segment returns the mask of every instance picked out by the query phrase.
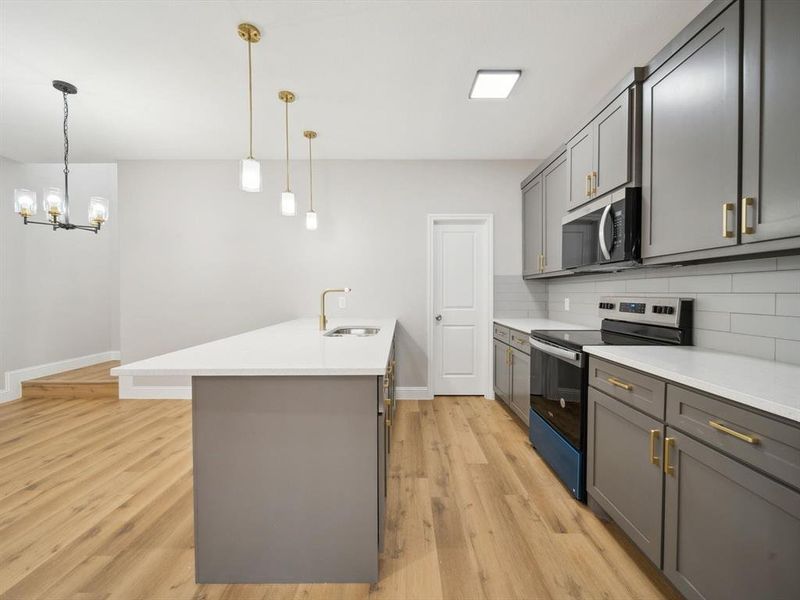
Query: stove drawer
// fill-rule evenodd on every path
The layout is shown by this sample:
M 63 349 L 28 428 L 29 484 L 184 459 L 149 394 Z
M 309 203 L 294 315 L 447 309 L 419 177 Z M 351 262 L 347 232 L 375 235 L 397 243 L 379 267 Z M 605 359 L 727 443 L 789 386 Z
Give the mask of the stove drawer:
M 665 395 L 666 383 L 658 379 L 594 357 L 590 357 L 589 364 L 588 384 L 614 398 L 622 401 L 658 419 L 663 420 L 665 412 Z
M 796 488 L 800 490 L 800 427 L 795 426 L 732 404 L 728 402 L 672 384 L 668 384 L 666 418 L 668 424 Z

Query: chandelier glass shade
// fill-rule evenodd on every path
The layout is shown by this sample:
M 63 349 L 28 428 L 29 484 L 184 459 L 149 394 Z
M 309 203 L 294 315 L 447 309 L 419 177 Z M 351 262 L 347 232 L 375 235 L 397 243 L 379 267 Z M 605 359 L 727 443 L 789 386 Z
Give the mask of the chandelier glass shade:
M 54 231 L 60 229 L 72 230 L 79 229 L 97 233 L 109 217 L 109 207 L 107 199 L 97 196 L 90 197 L 88 208 L 88 220 L 91 225 L 77 225 L 70 222 L 69 169 L 69 150 L 68 119 L 69 113 L 68 96 L 77 94 L 77 87 L 67 82 L 56 80 L 51 83 L 55 89 L 62 93 L 64 113 L 63 122 L 64 146 L 64 187 L 47 187 L 43 189 L 42 204 L 43 212 L 47 214 L 49 221 L 34 221 L 29 219 L 38 213 L 36 192 L 27 188 L 18 188 L 14 190 L 14 211 L 23 218 L 24 224 L 46 225 L 52 227 Z

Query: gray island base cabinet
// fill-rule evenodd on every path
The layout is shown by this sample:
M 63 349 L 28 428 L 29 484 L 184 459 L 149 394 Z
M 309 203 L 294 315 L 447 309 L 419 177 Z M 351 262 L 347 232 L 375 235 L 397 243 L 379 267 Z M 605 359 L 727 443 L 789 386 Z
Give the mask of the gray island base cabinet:
M 382 378 L 371 376 L 262 376 L 193 377 L 192 423 L 193 437 L 196 581 L 202 583 L 376 582 L 378 578 L 379 525 L 382 521 L 381 476 L 384 424 Z

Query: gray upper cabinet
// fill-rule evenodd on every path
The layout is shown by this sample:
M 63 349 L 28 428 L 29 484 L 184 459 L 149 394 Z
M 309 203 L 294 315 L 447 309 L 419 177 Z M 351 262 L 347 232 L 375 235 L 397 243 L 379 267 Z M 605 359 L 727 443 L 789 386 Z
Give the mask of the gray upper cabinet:
M 664 529 L 664 572 L 684 596 L 691 599 L 710 599 L 797 598 L 800 583 L 800 493 L 791 489 L 671 428 L 667 428 L 668 445 L 664 451 L 666 463 Z
M 573 209 L 593 199 L 616 189 L 633 180 L 633 163 L 632 156 L 634 148 L 632 130 L 633 111 L 631 99 L 635 93 L 635 86 L 624 91 L 615 98 L 585 127 L 567 143 L 568 197 L 568 209 Z
M 544 248 L 543 209 L 543 190 L 542 177 L 538 175 L 523 191 L 522 198 L 523 244 L 523 276 L 537 275 L 542 272 Z
M 735 245 L 737 240 L 739 97 L 739 2 L 726 9 L 654 72 L 643 84 L 642 171 L 643 230 L 642 253 L 643 258 Z
M 592 124 L 588 125 L 567 143 L 567 155 L 569 180 L 569 197 L 568 201 L 569 209 L 575 208 L 590 200 L 592 187 L 591 177 L 594 161 L 593 157 L 594 147 L 594 129 Z
M 591 387 L 588 392 L 587 451 L 587 491 L 617 523 L 647 556 L 651 561 L 660 566 L 661 558 L 663 477 L 660 465 L 663 424 Z
M 800 196 L 798 178 L 800 170 L 800 70 L 798 63 L 800 52 L 800 2 L 779 2 L 752 0 L 744 3 L 742 154 L 741 242 L 746 243 L 800 235 Z
M 545 274 L 562 270 L 562 250 L 561 219 L 567 213 L 569 200 L 568 193 L 568 184 L 567 161 L 565 152 L 543 172 L 544 210 L 543 224 L 544 250 L 543 267 Z
M 630 97 L 631 91 L 627 91 L 622 94 L 598 116 L 595 122 L 594 157 L 595 167 L 593 171 L 593 196 L 601 196 L 624 185 L 631 180 L 630 137 Z

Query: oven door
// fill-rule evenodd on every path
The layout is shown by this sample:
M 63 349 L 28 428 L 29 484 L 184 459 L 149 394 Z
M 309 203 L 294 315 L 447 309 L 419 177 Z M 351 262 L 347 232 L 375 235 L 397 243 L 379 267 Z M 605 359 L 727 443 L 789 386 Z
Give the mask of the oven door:
M 531 408 L 551 426 L 572 446 L 577 450 L 582 450 L 582 423 L 584 412 L 583 366 L 585 361 L 583 353 L 556 346 L 530 337 L 531 349 L 531 383 L 530 396 Z

